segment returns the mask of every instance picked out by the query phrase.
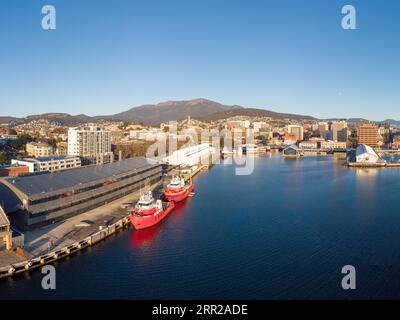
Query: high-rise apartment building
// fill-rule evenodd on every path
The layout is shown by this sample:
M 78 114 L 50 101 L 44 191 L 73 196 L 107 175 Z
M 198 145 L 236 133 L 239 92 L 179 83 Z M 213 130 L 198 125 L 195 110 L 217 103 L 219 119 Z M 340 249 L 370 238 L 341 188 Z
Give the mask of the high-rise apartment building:
M 288 132 L 289 134 L 293 134 L 296 138 L 296 140 L 303 140 L 304 138 L 304 130 L 302 126 L 300 125 L 288 125 Z
M 96 164 L 109 162 L 113 160 L 111 149 L 111 132 L 94 125 L 74 128 L 69 128 L 68 133 L 68 155 L 74 155 L 82 157 L 87 163 Z
M 358 143 L 367 145 L 371 147 L 377 147 L 378 145 L 378 128 L 376 125 L 369 123 L 364 123 L 360 125 L 359 124 L 357 135 L 358 133 Z
M 342 142 L 346 142 L 347 140 L 348 134 L 347 122 L 345 121 L 335 121 L 331 123 L 332 139 L 333 141 Z

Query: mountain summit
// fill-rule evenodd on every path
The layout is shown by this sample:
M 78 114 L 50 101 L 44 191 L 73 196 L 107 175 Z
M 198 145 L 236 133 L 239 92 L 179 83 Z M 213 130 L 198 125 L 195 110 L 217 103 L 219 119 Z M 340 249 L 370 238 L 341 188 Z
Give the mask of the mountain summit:
M 269 117 L 275 119 L 311 120 L 316 118 L 303 115 L 280 113 L 258 108 L 247 108 L 236 105 L 226 105 L 213 101 L 201 98 L 191 100 L 171 101 L 162 102 L 157 104 L 148 104 L 130 108 L 129 110 L 112 115 L 108 115 L 91 117 L 83 114 L 74 116 L 64 113 L 49 113 L 45 114 L 28 116 L 24 118 L 4 117 L 0 117 L 0 123 L 22 123 L 34 120 L 44 119 L 62 124 L 62 125 L 73 126 L 83 123 L 102 119 L 111 120 L 125 121 L 150 125 L 157 125 L 163 122 L 183 120 L 189 116 L 197 120 L 207 121 L 223 119 L 235 116 L 248 116 Z
M 168 101 L 155 104 L 151 104 L 134 107 L 124 112 L 118 113 L 114 115 L 104 117 L 106 118 L 119 119 L 134 122 L 141 122 L 149 124 L 157 124 L 164 122 L 176 120 L 178 121 L 188 117 L 198 118 L 208 116 L 217 112 L 221 112 L 239 108 L 238 106 L 228 106 L 209 100 L 201 98 L 191 100 L 175 101 Z

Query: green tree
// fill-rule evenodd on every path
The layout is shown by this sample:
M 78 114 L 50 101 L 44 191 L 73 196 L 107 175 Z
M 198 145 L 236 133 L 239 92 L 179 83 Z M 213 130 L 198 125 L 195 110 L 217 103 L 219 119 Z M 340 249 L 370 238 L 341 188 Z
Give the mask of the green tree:
M 4 152 L 0 152 L 0 163 L 4 163 L 8 161 L 7 154 Z
M 33 137 L 28 134 L 24 134 L 26 133 L 18 135 L 18 139 L 22 140 L 25 144 L 34 140 Z

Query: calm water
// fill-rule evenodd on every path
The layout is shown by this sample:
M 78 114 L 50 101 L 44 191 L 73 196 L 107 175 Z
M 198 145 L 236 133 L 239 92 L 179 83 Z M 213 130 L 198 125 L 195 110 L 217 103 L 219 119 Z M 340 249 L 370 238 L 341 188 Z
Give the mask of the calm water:
M 168 218 L 155 228 L 138 232 L 127 230 L 92 248 L 57 264 L 57 289 L 51 292 L 40 289 L 41 275 L 39 271 L 0 281 L 0 298 L 175 298 L 307 299 L 312 298 L 400 298 L 400 169 L 357 170 L 344 167 L 330 157 L 314 157 L 286 160 L 275 154 L 272 158 L 264 156 L 255 159 L 255 172 L 249 176 L 235 176 L 235 167 L 231 165 L 217 165 L 195 179 L 196 194 L 171 214 Z M 355 265 L 357 272 L 357 290 L 349 293 L 341 289 L 341 267 L 348 264 Z

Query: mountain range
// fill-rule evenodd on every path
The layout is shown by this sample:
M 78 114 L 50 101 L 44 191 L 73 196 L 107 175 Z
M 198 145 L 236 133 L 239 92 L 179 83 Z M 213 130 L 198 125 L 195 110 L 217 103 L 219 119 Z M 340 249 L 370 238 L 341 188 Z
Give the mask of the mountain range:
M 65 113 L 48 113 L 36 115 L 32 115 L 22 118 L 6 116 L 0 116 L 0 124 L 20 124 L 42 119 L 68 126 L 75 126 L 83 123 L 94 122 L 100 120 L 112 120 L 125 121 L 150 125 L 157 125 L 162 122 L 166 122 L 176 120 L 183 120 L 189 116 L 195 119 L 206 121 L 210 121 L 228 118 L 235 116 L 250 116 L 267 117 L 278 120 L 288 119 L 295 120 L 318 120 L 308 115 L 281 113 L 259 108 L 250 108 L 237 105 L 226 105 L 213 101 L 201 98 L 196 99 L 177 101 L 168 101 L 155 104 L 148 104 L 130 108 L 129 110 L 111 115 L 88 116 L 83 114 L 77 115 L 72 115 Z M 380 123 L 388 123 L 392 125 L 400 126 L 400 121 L 389 119 Z M 351 122 L 367 121 L 363 119 L 354 118 L 347 120 Z

